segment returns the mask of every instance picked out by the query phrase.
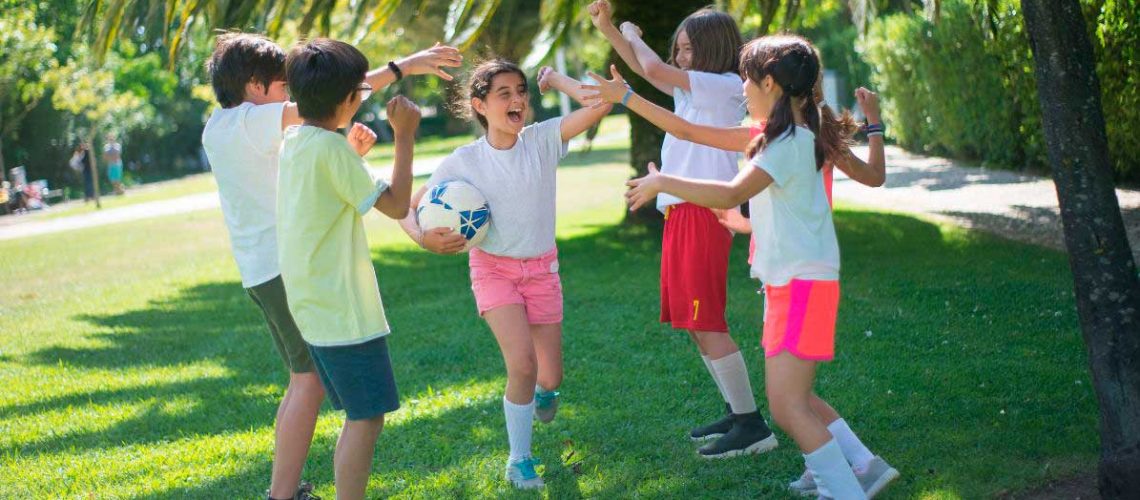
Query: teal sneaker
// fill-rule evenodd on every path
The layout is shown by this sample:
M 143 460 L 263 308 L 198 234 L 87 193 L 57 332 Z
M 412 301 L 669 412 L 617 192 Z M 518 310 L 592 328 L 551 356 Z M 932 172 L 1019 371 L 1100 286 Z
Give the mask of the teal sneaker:
M 548 391 L 536 386 L 534 411 L 535 419 L 544 424 L 549 423 L 554 419 L 558 408 L 560 392 L 556 391 Z
M 508 461 L 506 468 L 505 478 L 516 488 L 521 489 L 535 489 L 544 487 L 544 483 L 542 479 L 535 470 L 535 466 L 541 462 L 537 459 L 529 456 L 516 461 Z

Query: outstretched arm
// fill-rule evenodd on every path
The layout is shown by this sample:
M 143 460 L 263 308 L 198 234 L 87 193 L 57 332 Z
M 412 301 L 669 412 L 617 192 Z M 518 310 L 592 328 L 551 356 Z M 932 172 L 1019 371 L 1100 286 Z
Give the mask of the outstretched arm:
M 632 47 L 612 21 L 612 9 L 608 0 L 596 0 L 587 7 L 592 23 L 605 37 L 618 55 L 635 73 L 653 84 L 664 93 L 672 94 L 672 87 L 660 86 L 648 79 L 634 52 Z
M 596 124 L 612 109 L 612 105 L 608 103 L 602 103 L 598 105 L 585 106 L 582 96 L 587 93 L 582 89 L 581 82 L 560 73 L 548 67 L 542 67 L 539 73 L 539 86 L 540 92 L 550 88 L 560 91 L 572 97 L 584 106 L 562 118 L 560 126 L 561 140 L 565 142 L 587 130 Z
M 746 149 L 750 140 L 750 132 L 748 127 L 716 127 L 692 123 L 644 98 L 633 92 L 626 103 L 626 107 L 675 137 L 679 139 L 729 151 L 741 152 Z M 597 81 L 597 85 L 582 85 L 585 101 L 590 104 L 621 102 L 627 92 L 631 92 L 615 67 L 611 65 L 612 80 L 607 80 L 598 74 L 590 73 L 591 78 Z
M 630 188 L 626 194 L 627 202 L 632 210 L 636 210 L 645 204 L 654 200 L 658 194 L 664 192 L 701 206 L 716 209 L 727 209 L 736 207 L 765 189 L 773 182 L 772 176 L 760 168 L 743 168 L 732 181 L 719 181 L 687 179 L 659 173 L 652 161 L 648 167 L 649 173 L 641 178 L 631 180 L 626 183 Z

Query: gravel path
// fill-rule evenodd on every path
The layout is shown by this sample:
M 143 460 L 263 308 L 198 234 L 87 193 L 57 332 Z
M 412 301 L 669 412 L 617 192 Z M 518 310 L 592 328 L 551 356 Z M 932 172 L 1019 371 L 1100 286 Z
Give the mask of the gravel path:
M 891 145 L 887 149 L 887 180 L 882 188 L 869 188 L 836 173 L 834 195 L 836 199 L 849 204 L 900 212 L 915 213 L 1016 240 L 1064 250 L 1064 244 L 1056 191 L 1051 179 L 1012 172 L 975 167 L 942 158 L 913 155 Z M 1117 189 L 1117 195 L 1135 258 L 1140 263 L 1140 191 Z M 867 147 L 855 148 L 856 155 L 866 158 Z

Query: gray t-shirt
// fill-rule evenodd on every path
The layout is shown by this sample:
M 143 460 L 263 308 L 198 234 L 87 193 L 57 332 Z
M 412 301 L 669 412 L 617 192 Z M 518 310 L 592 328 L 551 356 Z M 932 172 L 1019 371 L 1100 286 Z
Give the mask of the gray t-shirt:
M 460 147 L 443 160 L 428 182 L 432 185 L 451 180 L 460 180 L 472 185 L 487 199 L 491 215 L 491 225 L 486 237 L 479 246 L 483 251 L 496 255 L 514 258 L 528 258 L 540 256 L 555 247 L 555 221 L 556 169 L 558 162 L 568 153 L 568 144 L 561 139 L 560 124 L 562 118 L 553 118 L 524 128 L 514 146 L 508 150 L 497 150 L 488 143 L 485 136 L 472 143 Z

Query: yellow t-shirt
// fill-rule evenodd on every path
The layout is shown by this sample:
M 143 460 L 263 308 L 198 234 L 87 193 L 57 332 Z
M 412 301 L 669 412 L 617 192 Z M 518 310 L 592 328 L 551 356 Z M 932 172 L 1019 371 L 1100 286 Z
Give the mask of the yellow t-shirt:
M 388 184 L 383 180 L 374 180 L 365 168 L 366 163 L 351 147 L 343 135 L 312 126 L 294 126 L 286 130 L 280 151 L 277 205 L 277 230 L 279 262 L 290 310 L 304 339 L 314 346 L 333 346 L 357 344 L 386 335 L 389 331 L 361 218 L 375 203 Z

